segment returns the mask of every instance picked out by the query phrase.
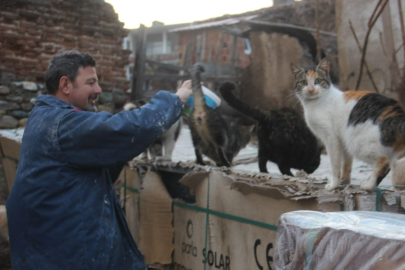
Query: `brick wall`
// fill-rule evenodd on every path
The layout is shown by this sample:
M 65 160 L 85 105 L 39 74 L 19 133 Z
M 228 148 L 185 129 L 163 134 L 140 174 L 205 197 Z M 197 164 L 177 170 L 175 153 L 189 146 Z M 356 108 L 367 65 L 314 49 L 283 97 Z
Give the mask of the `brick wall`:
M 127 31 L 123 28 L 123 23 L 119 22 L 118 17 L 111 5 L 100 0 L 0 0 L 0 79 L 12 81 L 29 81 L 39 83 L 44 83 L 46 70 L 53 55 L 60 51 L 72 49 L 90 53 L 96 59 L 96 66 L 101 86 L 105 92 L 115 89 L 129 89 L 130 82 L 126 79 L 124 66 L 127 62 L 130 51 L 121 49 L 122 39 L 127 35 Z

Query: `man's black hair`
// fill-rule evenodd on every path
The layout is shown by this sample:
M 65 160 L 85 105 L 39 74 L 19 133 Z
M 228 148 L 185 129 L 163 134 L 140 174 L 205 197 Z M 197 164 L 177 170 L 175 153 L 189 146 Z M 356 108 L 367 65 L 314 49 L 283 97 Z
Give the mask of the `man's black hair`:
M 66 51 L 56 54 L 52 60 L 50 64 L 46 73 L 46 85 L 48 93 L 53 95 L 57 93 L 59 85 L 60 78 L 63 76 L 67 76 L 71 82 L 74 82 L 77 76 L 78 71 L 80 67 L 85 67 L 90 66 L 95 67 L 95 61 L 90 54 L 86 53 L 82 53 L 77 51 L 71 50 L 73 51 Z

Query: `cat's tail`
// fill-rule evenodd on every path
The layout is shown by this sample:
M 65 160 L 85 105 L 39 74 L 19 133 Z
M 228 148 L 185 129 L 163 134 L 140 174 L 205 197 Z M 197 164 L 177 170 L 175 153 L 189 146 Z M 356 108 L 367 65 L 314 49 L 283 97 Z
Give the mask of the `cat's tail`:
M 201 83 L 201 73 L 205 72 L 205 69 L 203 65 L 199 63 L 196 63 L 191 69 L 192 88 L 193 94 L 194 95 L 198 93 L 199 94 L 203 97 L 203 95 Z
M 225 101 L 227 101 L 230 106 L 239 111 L 247 116 L 256 120 L 256 121 L 260 121 L 266 118 L 266 116 L 261 110 L 254 108 L 247 104 L 241 101 L 240 99 L 236 98 L 232 92 L 236 87 L 235 83 L 230 82 L 226 82 L 221 85 L 221 86 L 219 90 L 221 94 Z

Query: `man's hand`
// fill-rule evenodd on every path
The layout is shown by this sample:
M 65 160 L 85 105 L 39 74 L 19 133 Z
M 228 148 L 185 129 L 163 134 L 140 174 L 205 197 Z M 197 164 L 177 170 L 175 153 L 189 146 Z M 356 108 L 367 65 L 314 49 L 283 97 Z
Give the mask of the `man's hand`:
M 191 91 L 192 85 L 191 80 L 188 80 L 184 81 L 181 87 L 177 90 L 176 95 L 178 95 L 180 99 L 183 104 L 188 100 L 192 93 L 192 89 Z

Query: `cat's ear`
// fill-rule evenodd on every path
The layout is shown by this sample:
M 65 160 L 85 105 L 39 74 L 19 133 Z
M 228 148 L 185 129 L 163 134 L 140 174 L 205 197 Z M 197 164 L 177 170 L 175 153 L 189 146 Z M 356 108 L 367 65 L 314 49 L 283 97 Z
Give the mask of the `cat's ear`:
M 330 68 L 330 64 L 329 60 L 325 57 L 326 58 L 323 58 L 320 62 L 317 67 L 317 69 L 321 69 L 324 70 L 329 73 Z
M 301 73 L 301 69 L 299 67 L 292 63 L 290 63 L 290 67 L 293 75 L 296 76 L 300 71 Z

